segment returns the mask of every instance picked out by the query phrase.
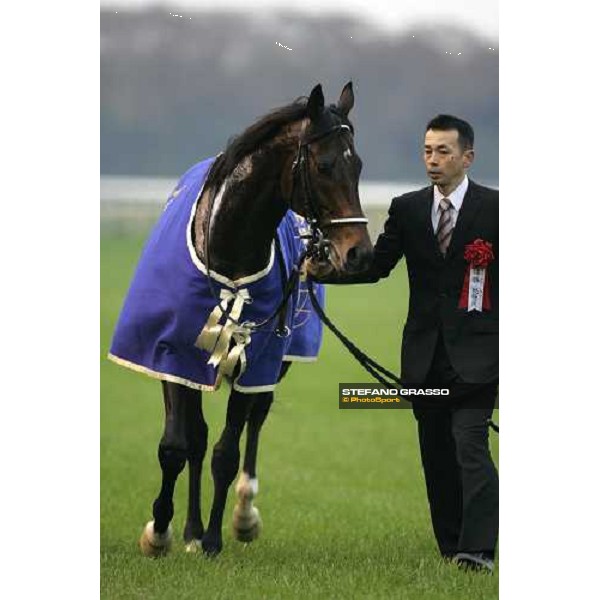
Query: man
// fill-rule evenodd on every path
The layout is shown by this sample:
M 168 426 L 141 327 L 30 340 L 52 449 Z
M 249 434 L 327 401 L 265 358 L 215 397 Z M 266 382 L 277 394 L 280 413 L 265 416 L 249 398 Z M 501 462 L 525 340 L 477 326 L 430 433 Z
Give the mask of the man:
M 402 257 L 406 258 L 410 289 L 409 309 L 402 340 L 402 381 L 406 387 L 450 388 L 452 397 L 442 396 L 434 403 L 413 402 L 433 528 L 441 554 L 463 567 L 492 571 L 498 532 L 498 476 L 488 447 L 488 421 L 492 416 L 498 386 L 498 192 L 470 181 L 466 174 L 474 159 L 474 135 L 472 127 L 465 121 L 449 115 L 439 115 L 428 123 L 425 134 L 423 160 L 432 186 L 394 198 L 384 228 L 375 245 L 372 263 L 367 272 L 329 283 L 350 283 L 373 282 L 386 277 Z

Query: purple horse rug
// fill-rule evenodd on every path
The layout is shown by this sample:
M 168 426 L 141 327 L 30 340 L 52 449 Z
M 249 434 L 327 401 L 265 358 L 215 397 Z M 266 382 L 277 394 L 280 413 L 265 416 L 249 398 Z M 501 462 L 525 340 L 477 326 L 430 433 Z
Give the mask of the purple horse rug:
M 210 158 L 195 165 L 184 174 L 171 195 L 159 220 L 152 231 L 141 256 L 117 324 L 108 358 L 119 364 L 153 377 L 205 391 L 216 391 L 224 377 L 231 380 L 234 389 L 243 392 L 274 391 L 283 361 L 315 361 L 322 342 L 322 325 L 311 304 L 305 282 L 299 281 L 290 297 L 285 317 L 286 337 L 275 332 L 279 319 L 274 319 L 265 327 L 254 329 L 253 324 L 260 323 L 273 314 L 283 299 L 283 285 L 304 249 L 304 242 L 300 237 L 307 224 L 304 218 L 291 211 L 286 213 L 277 230 L 278 243 L 273 242 L 269 264 L 260 272 L 233 281 L 211 270 L 212 291 L 205 266 L 196 254 L 192 241 L 193 218 L 206 178 L 215 159 Z M 314 288 L 321 305 L 325 302 L 323 286 L 315 284 Z M 240 366 L 234 379 L 234 369 Z

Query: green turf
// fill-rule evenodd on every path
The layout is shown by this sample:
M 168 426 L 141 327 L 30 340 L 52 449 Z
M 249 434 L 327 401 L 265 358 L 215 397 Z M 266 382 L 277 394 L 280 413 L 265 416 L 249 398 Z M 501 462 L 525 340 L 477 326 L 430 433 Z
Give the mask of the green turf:
M 263 430 L 258 465 L 260 492 L 256 502 L 265 523 L 261 539 L 247 546 L 234 540 L 230 531 L 233 496 L 228 501 L 224 526 L 224 551 L 215 561 L 184 553 L 181 538 L 186 506 L 187 476 L 182 475 L 176 491 L 174 527 L 176 539 L 173 554 L 162 560 L 143 559 L 136 544 L 143 525 L 151 516 L 151 504 L 159 488 L 160 476 L 156 453 L 162 427 L 163 412 L 159 382 L 114 365 L 105 359 L 112 330 L 145 236 L 141 232 L 104 227 L 101 243 L 101 594 L 103 598 L 173 599 L 194 598 L 329 598 L 487 599 L 498 598 L 498 577 L 464 573 L 439 560 L 430 524 L 414 421 L 409 410 L 338 410 L 337 382 L 371 380 L 328 331 L 318 363 L 295 365 L 277 390 L 275 403 Z M 407 286 L 404 266 L 398 267 L 390 279 L 373 286 L 328 287 L 327 307 L 331 318 L 363 348 L 390 369 L 398 370 L 401 329 L 407 310 Z M 227 390 L 204 395 L 204 410 L 210 429 L 209 450 L 215 442 L 223 423 Z M 206 523 L 213 488 L 207 459 L 203 476 L 203 516 Z M 492 452 L 497 457 L 498 436 L 492 432 Z

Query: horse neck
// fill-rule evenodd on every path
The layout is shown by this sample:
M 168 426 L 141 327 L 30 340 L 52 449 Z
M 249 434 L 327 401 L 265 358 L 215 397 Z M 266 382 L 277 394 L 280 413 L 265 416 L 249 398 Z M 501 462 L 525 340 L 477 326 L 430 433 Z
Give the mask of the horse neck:
M 242 160 L 217 191 L 213 204 L 212 217 L 208 215 L 208 199 L 200 204 L 196 217 L 196 252 L 207 262 L 204 256 L 204 237 L 210 217 L 209 244 L 209 268 L 231 279 L 237 279 L 260 271 L 266 267 L 270 258 L 272 242 L 276 234 L 276 230 L 288 207 L 281 190 L 281 181 L 284 168 L 291 163 L 292 148 L 279 147 L 253 154 Z M 210 189 L 206 196 L 212 195 Z

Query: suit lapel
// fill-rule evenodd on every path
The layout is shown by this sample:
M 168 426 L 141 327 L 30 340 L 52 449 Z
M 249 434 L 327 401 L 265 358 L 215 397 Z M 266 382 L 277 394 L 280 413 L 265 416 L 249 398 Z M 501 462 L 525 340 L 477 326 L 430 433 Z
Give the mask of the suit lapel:
M 477 189 L 477 185 L 470 181 L 467 191 L 464 198 L 462 206 L 459 212 L 457 222 L 451 238 L 450 244 L 447 253 L 447 258 L 451 257 L 455 252 L 463 250 L 468 240 L 469 228 L 478 212 L 481 206 L 481 198 Z

